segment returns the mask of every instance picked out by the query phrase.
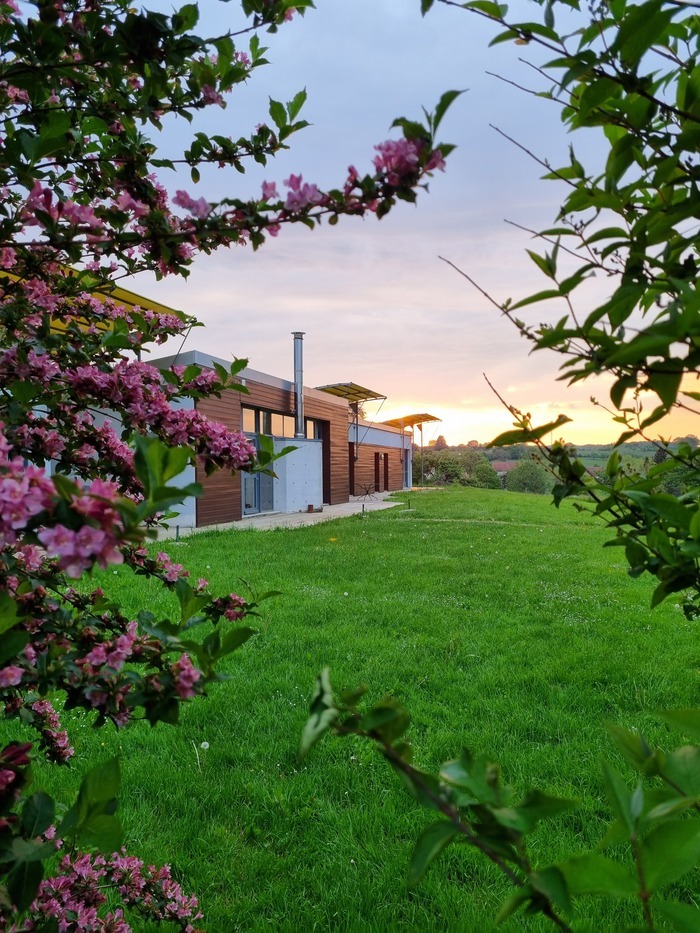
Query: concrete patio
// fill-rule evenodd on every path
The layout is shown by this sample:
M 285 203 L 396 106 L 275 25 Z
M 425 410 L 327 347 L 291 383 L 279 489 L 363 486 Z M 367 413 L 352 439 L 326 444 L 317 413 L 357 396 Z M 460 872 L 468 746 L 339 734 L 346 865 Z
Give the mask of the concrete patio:
M 369 497 L 360 496 L 352 497 L 348 502 L 330 506 L 325 504 L 322 511 L 289 513 L 273 512 L 246 517 L 240 521 L 197 528 L 190 526 L 177 526 L 177 520 L 172 521 L 168 530 L 159 531 L 157 540 L 164 540 L 184 537 L 194 533 L 208 531 L 257 529 L 262 531 L 278 528 L 291 528 L 314 524 L 348 516 L 376 511 L 402 505 L 399 501 L 388 499 L 390 492 L 381 492 Z

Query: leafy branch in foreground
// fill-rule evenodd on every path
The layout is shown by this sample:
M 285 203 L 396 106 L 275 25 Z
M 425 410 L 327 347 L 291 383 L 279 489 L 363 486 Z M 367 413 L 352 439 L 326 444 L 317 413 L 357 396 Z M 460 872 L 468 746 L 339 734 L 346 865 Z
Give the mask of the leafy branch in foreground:
M 515 889 L 497 913 L 497 924 L 522 908 L 527 914 L 541 914 L 561 930 L 572 930 L 575 899 L 591 896 L 613 897 L 639 906 L 645 931 L 658 929 L 660 921 L 683 933 L 692 933 L 700 922 L 700 911 L 690 904 L 667 898 L 663 891 L 693 869 L 700 857 L 700 746 L 683 746 L 667 753 L 649 746 L 640 734 L 611 724 L 608 728 L 618 750 L 641 776 L 632 790 L 607 761 L 602 762 L 603 780 L 613 818 L 596 851 L 575 855 L 551 865 L 535 866 L 528 850 L 528 837 L 540 824 L 576 807 L 576 802 L 550 795 L 538 789 L 530 789 L 518 800 L 513 787 L 503 784 L 499 764 L 464 748 L 459 758 L 444 763 L 436 776 L 414 766 L 412 747 L 405 739 L 410 720 L 407 712 L 392 698 L 386 698 L 367 710 L 358 708 L 366 688 L 333 695 L 327 669 L 319 675 L 302 741 L 301 752 L 304 756 L 327 731 L 339 736 L 356 736 L 373 742 L 418 803 L 440 815 L 422 831 L 414 847 L 409 870 L 410 884 L 419 883 L 433 862 L 448 846 L 467 845 L 477 850 L 493 864 Z M 670 725 L 700 740 L 700 710 L 678 710 L 662 714 Z

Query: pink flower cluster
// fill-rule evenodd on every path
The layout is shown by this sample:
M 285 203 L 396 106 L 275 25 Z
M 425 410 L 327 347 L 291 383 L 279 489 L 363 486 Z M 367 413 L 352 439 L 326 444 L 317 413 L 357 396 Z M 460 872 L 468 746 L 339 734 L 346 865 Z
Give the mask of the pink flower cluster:
M 43 186 L 39 180 L 35 180 L 30 193 L 26 200 L 24 221 L 27 226 L 38 225 L 43 227 L 43 222 L 38 214 L 46 214 L 52 222 L 66 221 L 70 226 L 85 229 L 94 234 L 99 234 L 103 232 L 104 228 L 103 222 L 96 216 L 92 207 L 80 204 L 70 200 L 62 200 L 55 199 L 53 189 Z
M 138 361 L 120 360 L 110 372 L 96 366 L 82 365 L 65 374 L 65 380 L 73 395 L 82 400 L 97 399 L 105 406 L 111 405 L 120 409 L 126 426 L 142 431 L 149 429 L 173 445 L 193 445 L 206 464 L 228 469 L 237 470 L 250 466 L 255 457 L 255 448 L 243 434 L 230 431 L 222 425 L 209 419 L 198 410 L 173 408 L 171 399 L 177 389 L 167 383 L 157 368 Z M 194 382 L 194 391 L 212 389 L 215 377 L 201 373 Z
M 196 898 L 184 894 L 179 884 L 172 879 L 169 867 L 146 866 L 142 860 L 128 855 L 123 850 L 108 857 L 84 853 L 64 855 L 60 862 L 60 874 L 42 881 L 26 920 L 9 928 L 8 933 L 22 933 L 58 923 L 57 929 L 69 933 L 130 933 L 131 929 L 121 908 L 100 915 L 100 909 L 107 904 L 109 891 L 119 897 L 125 907 L 135 909 L 144 920 L 157 923 L 166 922 L 174 923 L 184 933 L 197 933 L 194 923 L 202 917 Z
M 55 491 L 52 483 L 41 467 L 27 466 L 21 458 L 8 459 L 9 447 L 0 422 L 0 547 L 17 543 L 20 534 L 36 516 L 52 508 Z
M 74 751 L 69 742 L 67 732 L 62 729 L 59 717 L 50 702 L 46 700 L 38 700 L 31 705 L 31 709 L 37 718 L 37 724 L 41 737 L 41 746 L 46 749 L 48 758 L 58 763 L 64 763 L 74 755 Z
M 113 641 L 102 641 L 95 645 L 90 652 L 76 662 L 91 674 L 96 674 L 100 668 L 108 668 L 114 672 L 119 672 L 134 652 L 138 640 L 137 623 L 133 620 L 128 626 L 126 632 L 120 635 Z
M 183 579 L 189 577 L 189 571 L 185 570 L 182 564 L 174 563 L 170 557 L 166 552 L 159 552 L 157 555 L 157 568 L 163 575 L 164 580 L 170 583 L 174 583 L 179 579 Z
M 378 154 L 373 160 L 376 170 L 385 175 L 392 186 L 398 187 L 402 184 L 412 183 L 420 170 L 422 154 L 425 147 L 424 143 L 418 140 L 402 138 L 398 140 L 389 140 L 374 147 Z M 424 169 L 425 173 L 437 169 L 444 170 L 445 163 L 440 149 L 432 151 Z
M 178 661 L 171 665 L 170 670 L 174 683 L 176 691 L 180 699 L 189 699 L 196 695 L 194 686 L 200 679 L 202 675 L 201 671 L 194 667 L 188 655 L 183 654 Z
M 310 206 L 314 206 L 322 203 L 326 200 L 315 184 L 304 183 L 302 175 L 297 175 L 292 174 L 283 183 L 290 189 L 285 200 L 285 210 L 290 211 L 300 211 Z
M 124 562 L 120 547 L 124 530 L 121 518 L 113 503 L 119 492 L 116 485 L 96 478 L 82 496 L 75 496 L 72 503 L 74 511 L 86 518 L 86 523 L 77 530 L 59 524 L 41 529 L 38 534 L 38 538 L 50 556 L 57 557 L 60 567 L 68 577 L 77 578 L 96 563 L 102 568 Z
M 247 605 L 245 600 L 236 594 L 232 593 L 224 597 L 219 597 L 212 600 L 212 605 L 217 611 L 221 615 L 229 621 L 238 621 L 246 615 Z
M 186 192 L 182 190 L 178 190 L 173 198 L 173 203 L 185 209 L 193 216 L 199 219 L 205 219 L 211 211 L 211 206 L 205 198 L 194 199 Z

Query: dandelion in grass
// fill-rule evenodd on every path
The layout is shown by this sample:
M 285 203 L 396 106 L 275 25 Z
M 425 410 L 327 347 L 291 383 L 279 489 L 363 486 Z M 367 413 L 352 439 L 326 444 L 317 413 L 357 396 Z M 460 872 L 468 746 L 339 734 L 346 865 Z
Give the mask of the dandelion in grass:
M 209 744 L 206 740 L 201 742 L 198 748 L 196 743 L 192 739 L 192 744 L 195 752 L 197 767 L 198 771 L 202 772 L 201 760 L 199 752 L 200 748 L 204 753 L 210 748 Z

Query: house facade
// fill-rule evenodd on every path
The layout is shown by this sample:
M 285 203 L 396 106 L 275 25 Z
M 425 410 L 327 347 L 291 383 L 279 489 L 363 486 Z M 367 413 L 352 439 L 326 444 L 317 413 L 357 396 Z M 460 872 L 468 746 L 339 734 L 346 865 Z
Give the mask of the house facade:
M 349 501 L 351 496 L 411 488 L 411 438 L 401 429 L 371 423 L 354 418 L 348 400 L 325 390 L 302 386 L 299 367 L 294 382 L 248 368 L 241 371 L 238 378 L 246 391 L 227 390 L 218 398 L 185 401 L 186 407 L 193 407 L 232 430 L 244 432 L 257 446 L 262 435 L 270 437 L 276 453 L 289 446 L 297 448 L 274 462 L 274 477 L 259 473 L 240 472 L 232 475 L 222 470 L 208 477 L 202 468 L 189 467 L 185 482 L 196 481 L 204 488 L 201 496 L 187 501 L 180 509 L 179 525 L 198 527 L 215 526 L 264 512 L 296 512 Z M 227 367 L 227 362 L 198 351 L 190 351 L 178 355 L 149 361 L 163 370 L 175 364 L 212 368 L 216 362 Z

